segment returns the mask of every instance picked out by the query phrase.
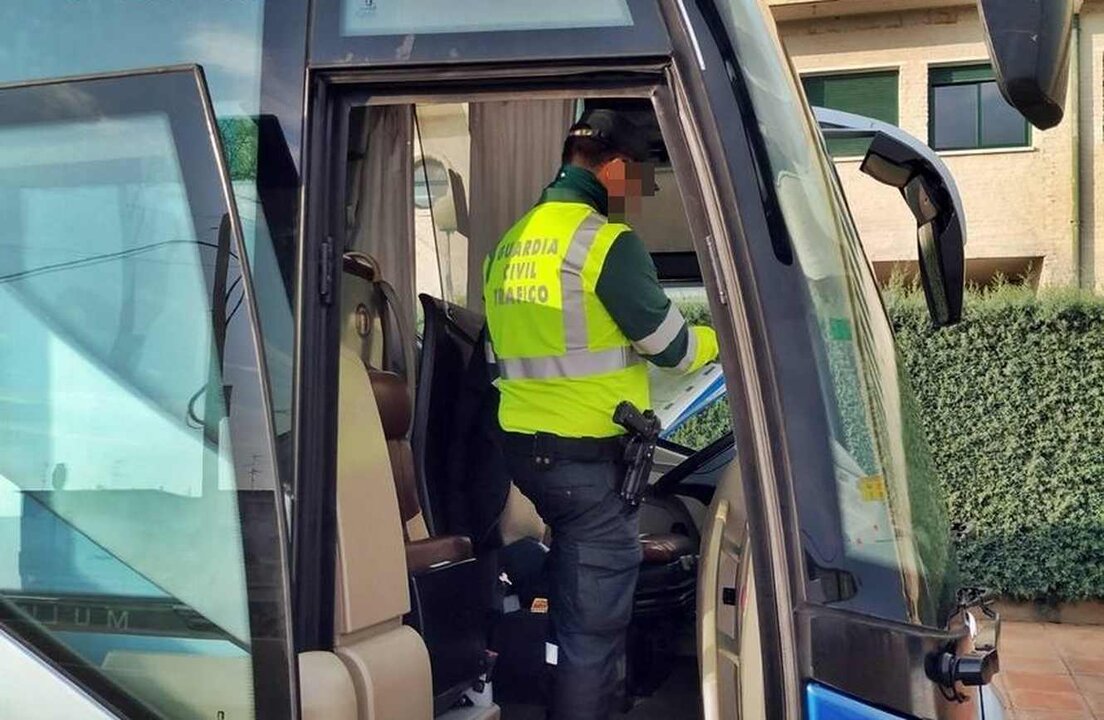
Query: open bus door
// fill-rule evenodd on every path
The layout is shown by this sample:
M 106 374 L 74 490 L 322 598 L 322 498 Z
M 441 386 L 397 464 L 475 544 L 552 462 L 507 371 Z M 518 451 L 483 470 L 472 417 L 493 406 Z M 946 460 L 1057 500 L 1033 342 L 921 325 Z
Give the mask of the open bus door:
M 0 625 L 0 653 L 5 657 L 0 706 L 7 717 L 288 717 L 294 714 L 296 685 L 290 645 L 282 495 L 277 479 L 269 400 L 245 245 L 203 73 L 196 65 L 0 86 L 0 318 L 0 414 L 8 432 L 0 464 Z

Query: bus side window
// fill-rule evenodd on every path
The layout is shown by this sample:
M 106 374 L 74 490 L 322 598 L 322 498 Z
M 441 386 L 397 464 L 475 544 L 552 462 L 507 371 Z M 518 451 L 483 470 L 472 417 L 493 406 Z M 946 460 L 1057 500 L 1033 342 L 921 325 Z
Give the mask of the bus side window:
M 0 601 L 23 612 L 7 630 L 33 638 L 46 633 L 85 661 L 97 673 L 168 716 L 214 716 L 219 709 L 250 718 L 274 707 L 254 689 L 254 654 L 287 647 L 276 641 L 261 652 L 250 613 L 250 579 L 265 584 L 286 582 L 278 566 L 261 580 L 246 558 L 257 553 L 257 536 L 275 537 L 276 482 L 271 438 L 239 234 L 220 189 L 223 184 L 192 70 L 12 88 L 0 91 L 0 319 Z M 265 677 L 269 695 L 287 691 L 288 683 Z M 287 611 L 277 603 L 265 609 L 273 618 Z

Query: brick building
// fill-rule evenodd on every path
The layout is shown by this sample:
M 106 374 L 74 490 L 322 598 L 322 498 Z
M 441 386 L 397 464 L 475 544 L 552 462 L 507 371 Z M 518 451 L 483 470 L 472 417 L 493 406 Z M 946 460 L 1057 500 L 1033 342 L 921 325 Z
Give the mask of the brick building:
M 975 3 L 952 0 L 768 0 L 811 103 L 870 115 L 896 124 L 938 149 L 957 179 L 967 215 L 968 277 L 984 283 L 998 273 L 1045 285 L 1076 285 L 1096 289 L 1104 287 L 1104 196 L 1094 197 L 1104 190 L 1104 0 L 1085 0 L 1080 8 L 1071 48 L 1070 84 L 1065 121 L 1056 128 L 1043 132 L 1030 127 L 1001 100 L 993 79 Z M 862 148 L 849 141 L 831 147 L 869 255 L 879 275 L 886 278 L 895 264 L 915 261 L 915 225 L 896 192 L 858 173 Z

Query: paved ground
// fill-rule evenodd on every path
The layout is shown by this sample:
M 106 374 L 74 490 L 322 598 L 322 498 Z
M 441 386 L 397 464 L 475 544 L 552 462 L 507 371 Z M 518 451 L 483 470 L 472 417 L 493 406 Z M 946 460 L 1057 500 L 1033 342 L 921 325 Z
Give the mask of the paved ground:
M 1004 622 L 1001 629 L 1000 650 L 1001 671 L 996 678 L 996 688 L 1010 708 L 1009 720 L 1104 720 L 1104 626 L 1094 626 L 1048 623 Z
M 1104 625 L 1082 625 L 1004 621 L 1002 625 L 1000 648 L 1001 671 L 995 681 L 996 690 L 1004 699 L 1007 720 L 1104 720 Z M 686 714 L 686 709 L 697 705 L 697 685 L 696 668 L 692 660 L 683 660 L 660 694 L 639 704 L 629 716 L 614 715 L 625 720 L 668 720 L 694 717 Z M 504 709 L 503 720 L 538 720 L 544 716 L 541 708 L 512 706 Z

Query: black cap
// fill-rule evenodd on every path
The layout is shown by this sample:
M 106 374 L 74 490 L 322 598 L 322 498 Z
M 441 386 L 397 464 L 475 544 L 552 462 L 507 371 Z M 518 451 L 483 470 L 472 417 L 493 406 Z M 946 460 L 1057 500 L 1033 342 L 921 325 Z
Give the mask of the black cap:
M 649 146 L 646 134 L 640 127 L 625 116 L 613 110 L 605 109 L 595 109 L 586 112 L 569 130 L 568 137 L 585 137 L 593 139 L 606 145 L 610 150 L 637 162 L 646 162 L 649 158 Z

